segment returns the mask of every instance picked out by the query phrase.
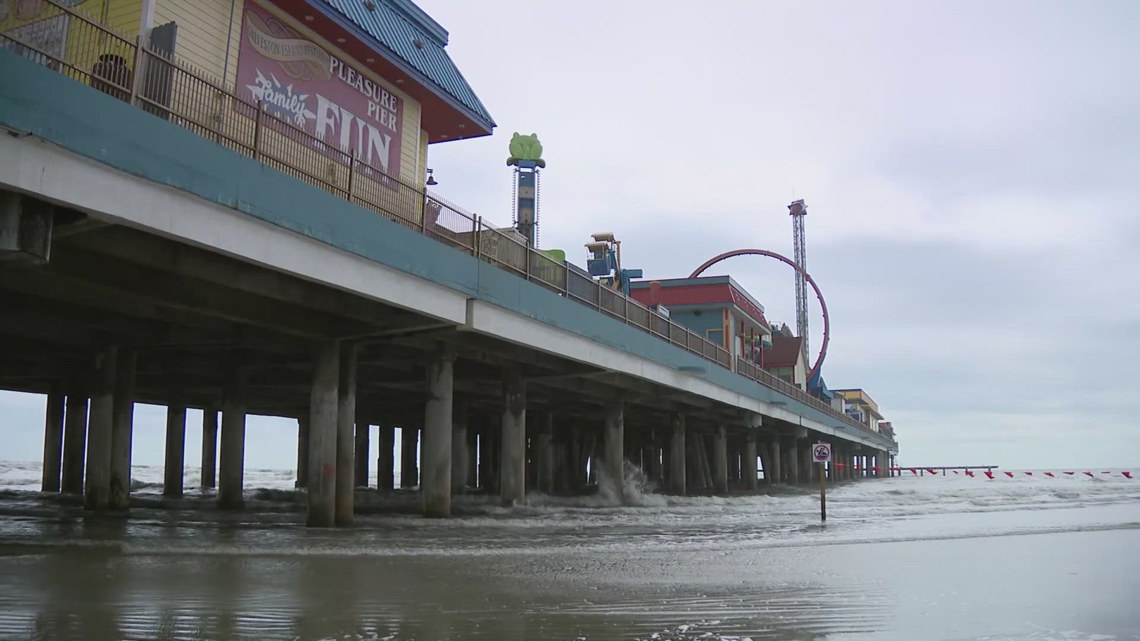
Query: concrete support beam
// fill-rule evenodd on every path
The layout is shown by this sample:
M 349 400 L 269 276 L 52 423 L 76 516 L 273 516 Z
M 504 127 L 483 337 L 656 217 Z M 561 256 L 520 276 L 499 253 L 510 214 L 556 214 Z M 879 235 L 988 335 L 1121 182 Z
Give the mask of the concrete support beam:
M 671 418 L 671 438 L 669 450 L 669 487 L 672 492 L 682 496 L 686 494 L 686 428 L 685 415 L 676 412 Z
M 133 418 L 137 354 L 136 350 L 123 348 L 118 353 L 112 436 L 111 463 L 109 485 L 110 498 L 109 507 L 115 510 L 129 510 L 131 486 L 131 469 L 133 434 Z
M 167 410 L 164 473 L 164 496 L 175 498 L 183 497 L 184 487 L 185 436 L 186 430 L 186 408 L 176 394 L 169 403 Z
M 244 485 L 244 459 L 246 416 L 245 401 L 247 372 L 244 368 L 235 364 L 230 364 L 223 392 L 219 465 L 218 504 L 220 509 L 239 510 L 244 507 L 243 489 Z
M 513 369 L 506 369 L 503 374 L 503 396 L 504 408 L 501 425 L 500 496 L 505 506 L 525 505 L 526 447 L 526 385 L 520 373 Z
M 483 423 L 480 435 L 479 454 L 479 476 L 481 489 L 496 494 L 500 493 L 502 448 L 502 414 L 490 417 Z
M 693 429 L 687 433 L 687 456 L 688 472 L 687 479 L 688 485 L 687 489 L 689 493 L 702 495 L 711 493 L 712 487 L 712 478 L 707 459 L 707 449 L 705 445 L 705 435 Z
M 466 471 L 466 487 L 475 488 L 479 487 L 479 480 L 478 476 L 479 472 L 478 462 L 479 450 L 479 437 L 477 431 L 472 423 L 472 417 L 469 411 L 464 423 L 467 425 L 466 434 L 467 441 L 465 450 L 467 458 Z
M 331 527 L 335 525 L 335 515 L 338 415 L 338 390 L 340 346 L 334 339 L 320 343 L 316 350 L 310 398 L 309 449 L 307 483 L 307 517 L 306 522 L 309 527 Z
M 615 492 L 615 497 L 619 502 L 624 503 L 625 492 L 624 483 L 624 403 L 620 401 L 612 401 L 606 404 L 606 409 L 603 439 L 603 453 L 604 459 L 602 467 L 604 474 L 613 485 Z
M 354 486 L 359 487 L 367 487 L 369 483 L 370 463 L 370 433 L 371 425 L 358 417 L 355 427 L 354 454 Z
M 377 461 L 378 489 L 384 491 L 394 490 L 394 463 L 395 429 L 391 424 L 381 423 L 378 427 L 378 454 Z
M 420 434 L 419 428 L 403 425 L 401 429 L 401 462 L 400 487 L 404 489 L 415 487 L 419 484 L 419 458 L 418 454 Z
M 61 469 L 61 492 L 69 494 L 83 494 L 84 480 L 89 400 L 85 391 L 79 389 L 74 383 L 67 392 L 63 457 Z
M 811 456 L 811 441 L 805 440 L 798 449 L 800 463 L 801 477 L 804 482 L 810 483 L 818 480 L 816 473 L 816 466 L 813 464 Z
M 440 518 L 450 516 L 451 502 L 453 418 L 453 394 L 454 388 L 453 371 L 455 356 L 452 350 L 444 350 L 432 356 L 427 368 L 427 383 L 428 399 L 425 405 L 424 438 L 422 449 L 421 481 L 424 516 Z
M 51 204 L 33 197 L 9 191 L 0 191 L 0 260 L 38 265 L 47 263 L 51 253 L 54 211 L 55 207 Z
M 771 470 L 765 469 L 765 473 L 766 479 L 771 471 L 771 477 L 770 482 L 774 484 L 780 484 L 784 482 L 783 472 L 781 464 L 781 451 L 779 437 L 773 436 L 769 442 L 769 453 L 768 462 L 772 469 Z
M 87 438 L 87 457 L 84 490 L 84 507 L 89 510 L 107 510 L 110 500 L 110 479 L 112 436 L 114 417 L 115 379 L 117 372 L 118 349 L 112 346 L 102 349 L 95 359 L 90 415 Z
M 794 437 L 788 440 L 787 447 L 788 479 L 791 484 L 798 484 L 804 481 L 800 475 L 800 455 L 798 447 L 798 441 Z
M 202 424 L 201 471 L 200 488 L 205 489 L 211 489 L 216 487 L 216 482 L 218 434 L 218 407 L 207 407 L 203 409 Z
M 354 512 L 355 468 L 355 448 L 358 346 L 354 343 L 346 342 L 340 348 L 337 419 L 335 450 L 336 475 L 335 480 L 335 524 L 341 526 L 352 525 Z
M 451 491 L 454 496 L 464 493 L 468 482 L 469 466 L 471 459 L 469 449 L 467 404 L 463 398 L 453 397 L 452 405 L 451 446 Z
M 310 435 L 311 429 L 310 416 L 304 415 L 297 419 L 298 426 L 297 445 L 296 477 L 295 484 L 295 488 L 303 488 L 307 487 L 308 479 L 310 444 Z
M 713 490 L 717 495 L 728 495 L 728 456 L 727 427 L 722 424 L 716 426 L 714 435 L 712 456 L 713 470 L 712 476 Z
M 745 486 L 747 490 L 754 491 L 758 489 L 757 446 L 757 435 L 754 430 L 750 430 L 746 435 L 742 466 L 742 472 L 744 476 Z
M 61 484 L 61 468 L 63 453 L 65 398 L 62 385 L 57 381 L 52 383 L 46 400 L 45 415 L 44 452 L 41 479 L 41 491 L 47 493 L 59 493 Z
M 554 493 L 555 465 L 554 447 L 552 442 L 554 417 L 553 412 L 547 412 L 542 418 L 535 440 L 535 458 L 537 470 L 537 483 L 539 491 L 548 494 Z

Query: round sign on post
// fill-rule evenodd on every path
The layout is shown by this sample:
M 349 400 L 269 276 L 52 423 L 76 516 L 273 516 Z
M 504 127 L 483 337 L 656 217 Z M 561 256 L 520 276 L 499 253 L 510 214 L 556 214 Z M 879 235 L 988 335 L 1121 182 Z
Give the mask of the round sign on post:
M 813 461 L 817 463 L 828 463 L 831 459 L 831 445 L 828 443 L 816 443 L 812 449 Z

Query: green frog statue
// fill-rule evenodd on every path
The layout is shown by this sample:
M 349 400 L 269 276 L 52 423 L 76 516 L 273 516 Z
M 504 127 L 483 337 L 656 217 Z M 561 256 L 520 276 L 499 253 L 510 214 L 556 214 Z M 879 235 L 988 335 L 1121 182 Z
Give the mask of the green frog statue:
M 507 166 L 520 166 L 524 164 L 545 169 L 546 163 L 541 157 L 543 148 L 536 134 L 524 135 L 514 132 L 509 145 L 510 156 L 507 160 Z

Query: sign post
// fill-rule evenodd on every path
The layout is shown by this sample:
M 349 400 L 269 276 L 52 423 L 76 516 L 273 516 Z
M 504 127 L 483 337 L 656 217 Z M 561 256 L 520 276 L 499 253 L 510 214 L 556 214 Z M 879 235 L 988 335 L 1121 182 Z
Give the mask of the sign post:
M 831 460 L 831 445 L 828 443 L 816 443 L 812 448 L 812 455 L 813 459 L 819 466 L 821 521 L 826 521 L 826 475 L 825 464 Z

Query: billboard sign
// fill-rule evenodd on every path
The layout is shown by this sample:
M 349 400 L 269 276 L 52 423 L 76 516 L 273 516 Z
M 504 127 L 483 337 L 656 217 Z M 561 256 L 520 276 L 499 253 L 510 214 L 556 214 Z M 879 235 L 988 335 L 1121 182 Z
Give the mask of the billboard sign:
M 360 70 L 353 62 L 328 51 L 261 6 L 250 2 L 245 4 L 239 49 L 236 91 L 241 100 L 253 103 L 261 102 L 266 111 L 321 140 L 328 155 L 341 160 L 346 153 L 355 153 L 357 159 L 397 179 L 400 175 L 402 136 L 403 101 Z

